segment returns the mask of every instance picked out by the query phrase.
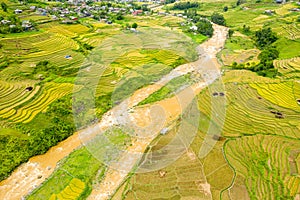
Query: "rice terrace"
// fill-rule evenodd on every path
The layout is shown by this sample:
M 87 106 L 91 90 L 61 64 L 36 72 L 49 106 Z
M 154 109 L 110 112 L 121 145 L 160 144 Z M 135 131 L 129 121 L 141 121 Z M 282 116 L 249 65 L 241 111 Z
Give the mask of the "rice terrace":
M 300 200 L 300 0 L 91 0 L 0 0 L 0 200 L 82 200 L 201 200 L 205 199 L 240 200 Z

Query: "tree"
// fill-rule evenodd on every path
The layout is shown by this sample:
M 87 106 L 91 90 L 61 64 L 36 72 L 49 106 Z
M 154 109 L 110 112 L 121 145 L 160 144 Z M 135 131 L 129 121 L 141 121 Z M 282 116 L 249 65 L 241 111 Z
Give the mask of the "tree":
M 224 16 L 218 13 L 213 13 L 212 17 L 211 15 L 212 22 L 216 23 L 217 24 L 225 26 L 226 24 Z
M 7 9 L 8 7 L 6 3 L 2 2 L 1 5 L 2 8 L 4 12 L 7 12 Z
M 224 12 L 227 12 L 228 10 L 228 6 L 225 6 L 223 9 Z
M 175 0 L 166 0 L 165 3 L 166 4 L 170 4 L 175 2 Z
M 250 26 L 246 26 L 244 23 L 243 28 L 243 33 L 247 33 L 246 34 L 250 32 Z
M 132 28 L 136 29 L 138 26 L 138 24 L 137 23 L 133 23 L 132 26 Z
M 230 29 L 229 28 L 228 34 L 229 38 L 231 38 L 234 32 L 234 30 Z
M 271 28 L 264 28 L 255 32 L 255 37 L 256 45 L 261 49 L 263 49 L 269 46 L 273 43 L 278 39 L 276 35 L 272 30 Z
M 121 14 L 118 14 L 116 17 L 117 20 L 123 20 L 124 18 L 125 17 Z
M 246 2 L 243 0 L 238 0 L 236 4 L 238 6 Z

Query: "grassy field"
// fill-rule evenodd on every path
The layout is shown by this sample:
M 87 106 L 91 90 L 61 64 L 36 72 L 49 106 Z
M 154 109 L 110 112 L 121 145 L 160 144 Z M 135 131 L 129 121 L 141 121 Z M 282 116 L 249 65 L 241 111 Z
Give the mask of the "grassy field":
M 230 65 L 234 62 L 241 63 L 247 63 L 256 62 L 258 61 L 257 57 L 260 52 L 255 46 L 254 43 L 249 36 L 247 36 L 239 32 L 235 32 L 233 36 L 230 39 L 226 40 L 225 46 L 223 50 L 219 53 L 219 57 L 220 57 L 224 65 Z

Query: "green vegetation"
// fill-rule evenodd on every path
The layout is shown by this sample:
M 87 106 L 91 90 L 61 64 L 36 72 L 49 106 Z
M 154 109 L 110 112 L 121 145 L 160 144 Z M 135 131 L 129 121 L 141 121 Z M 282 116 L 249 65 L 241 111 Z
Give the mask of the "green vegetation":
M 277 39 L 276 35 L 272 31 L 270 28 L 263 28 L 263 29 L 256 31 L 255 36 L 256 45 L 263 51 L 258 55 L 258 59 L 261 61 L 257 64 L 251 64 L 247 63 L 246 65 L 244 64 L 237 64 L 237 62 L 235 62 L 230 66 L 234 69 L 247 69 L 256 72 L 260 75 L 270 77 L 275 77 L 277 74 L 278 70 L 274 68 L 273 61 L 279 57 L 279 51 L 273 46 L 271 46 Z
M 139 103 L 139 105 L 143 105 L 159 101 L 164 99 L 169 98 L 173 96 L 178 92 L 189 85 L 191 80 L 190 77 L 190 75 L 182 75 L 184 76 L 180 76 L 173 79 L 160 89 L 152 94 L 144 100 Z
M 94 183 L 99 182 L 103 176 L 105 172 L 105 166 L 98 160 L 84 147 L 81 148 L 73 152 L 66 158 L 60 162 L 60 166 L 48 179 L 41 187 L 37 189 L 31 194 L 27 198 L 28 200 L 45 199 L 55 199 L 63 197 L 63 198 L 82 199 L 86 198 L 90 193 L 93 187 L 92 183 L 94 180 Z
M 5 2 L 1 2 L 1 7 L 4 12 L 7 12 L 7 8 L 8 8 L 7 4 Z
M 261 49 L 267 48 L 268 47 L 278 39 L 275 33 L 273 32 L 272 32 L 271 28 L 264 28 L 255 32 L 255 37 L 256 45 Z
M 0 74 L 1 78 L 0 85 L 0 138 L 1 160 L 0 180 L 4 179 L 18 166 L 33 156 L 45 153 L 49 148 L 73 134 L 75 130 L 73 116 L 71 94 L 78 92 L 83 88 L 81 84 L 74 85 L 78 71 L 86 57 L 105 40 L 121 33 L 121 25 L 101 23 L 92 19 L 83 19 L 74 24 L 63 24 L 51 20 L 46 16 L 39 16 L 33 15 L 27 10 L 31 4 L 10 9 L 11 3 L 7 3 L 9 12 L 18 8 L 22 9 L 24 13 L 17 15 L 6 14 L 0 13 L 3 19 L 10 19 L 14 22 L 21 23 L 23 19 L 37 21 L 38 31 L 32 31 L 9 34 L 2 34 L 0 40 Z M 95 112 L 98 119 L 114 105 L 131 94 L 137 89 L 159 79 L 165 74 L 179 65 L 188 61 L 170 50 L 139 49 L 135 52 L 128 52 L 129 54 L 122 55 L 110 65 L 104 73 L 96 92 L 95 99 L 96 107 Z M 157 17 L 157 21 L 153 20 L 160 27 L 167 23 L 178 27 L 177 22 L 167 18 Z M 141 21 L 125 17 L 119 21 L 127 20 L 136 28 L 138 23 L 142 32 L 145 25 Z M 195 51 L 191 49 L 187 58 L 196 57 Z M 83 109 L 85 105 L 73 108 L 77 112 Z M 131 83 L 131 87 L 125 87 L 127 83 Z
M 183 2 L 175 3 L 173 7 L 170 9 L 175 10 L 184 10 L 192 8 L 197 8 L 199 7 L 199 3 L 195 2 L 191 2 L 187 1 L 188 2 Z
M 40 188 L 38 188 L 31 194 L 27 197 L 28 200 L 33 199 L 52 199 L 50 198 L 56 199 L 61 197 L 65 198 L 75 196 L 77 197 L 74 199 L 84 199 L 90 194 L 92 189 L 94 185 L 98 184 L 102 179 L 105 174 L 106 167 L 101 158 L 107 156 L 108 154 L 107 150 L 103 150 L 102 153 L 100 149 L 104 148 L 108 145 L 114 145 L 115 148 L 123 149 L 128 146 L 131 142 L 130 136 L 122 131 L 120 128 L 112 128 L 104 133 L 103 138 L 100 134 L 100 139 L 95 139 L 92 143 L 73 151 L 71 154 L 60 162 L 59 166 L 51 176 L 46 181 Z M 98 149 L 95 151 L 91 150 L 94 148 Z M 104 136 L 108 141 L 103 140 Z
M 296 158 L 291 157 L 292 152 L 297 150 L 299 146 L 299 141 L 281 137 L 268 135 L 257 135 L 253 136 L 246 136 L 242 138 L 230 139 L 225 146 L 225 151 L 229 161 L 236 171 L 238 175 L 236 182 L 244 182 L 246 186 L 250 199 L 293 199 L 296 194 L 299 187 L 299 181 L 297 177 L 291 174 L 292 160 Z M 255 146 L 257 148 L 252 148 L 251 146 Z
M 131 27 L 135 29 L 138 27 L 137 23 L 133 23 Z
M 228 26 L 229 32 L 225 47 L 218 56 L 225 65 L 222 78 L 200 92 L 196 99 L 200 117 L 192 144 L 184 147 L 181 154 L 171 164 L 160 169 L 145 173 L 130 173 L 119 188 L 112 200 L 127 199 L 232 199 L 298 199 L 300 192 L 300 159 L 299 142 L 300 128 L 299 124 L 300 102 L 300 39 L 299 12 L 291 12 L 292 8 L 300 7 L 295 3 L 277 4 L 270 0 L 247 1 L 243 0 L 208 1 L 196 2 L 166 0 L 166 5 L 135 17 L 129 9 L 149 11 L 152 3 L 133 3 L 131 8 L 112 2 L 86 2 L 89 6 L 99 5 L 101 9 L 92 11 L 85 18 L 77 13 L 68 14 L 62 19 L 54 7 L 71 8 L 70 3 L 29 1 L 22 3 L 6 0 L 1 2 L 0 19 L 5 21 L 0 28 L 0 180 L 7 178 L 15 168 L 33 156 L 45 153 L 52 147 L 73 134 L 77 128 L 93 123 L 109 110 L 139 89 L 159 80 L 179 65 L 194 61 L 198 56 L 191 41 L 199 44 L 213 35 L 213 28 L 208 19 L 217 24 Z M 91 193 L 92 189 L 102 181 L 107 169 L 105 165 L 119 159 L 124 150 L 131 149 L 136 140 L 132 129 L 117 125 L 98 135 L 91 142 L 77 148 L 60 162 L 52 175 L 29 195 L 26 199 L 86 199 Z M 155 162 L 156 156 L 170 160 L 174 154 L 164 147 L 172 142 L 183 124 L 195 127 L 193 119 L 183 120 L 190 110 L 189 108 L 171 124 L 167 124 L 168 130 L 167 134 L 159 134 L 146 149 L 146 153 L 140 163 Z M 196 78 L 191 74 L 176 77 L 138 104 L 137 109 L 144 109 L 150 104 L 170 98 L 193 83 Z M 208 140 L 217 142 L 206 157 L 199 156 L 201 146 L 206 145 Z M 88 57 L 95 63 L 101 63 L 99 57 L 109 60 L 99 69 L 92 69 Z M 78 81 L 77 73 L 81 67 L 88 74 Z M 31 10 L 31 5 L 50 10 L 45 13 Z M 222 130 L 220 135 L 208 131 L 216 128 Z M 167 9 L 166 13 L 156 13 L 156 9 Z M 74 116 L 84 122 L 74 124 Z M 177 36 L 183 32 L 192 39 Z M 23 9 L 18 15 L 14 13 L 16 9 Z M 93 80 L 100 75 L 100 79 L 94 84 Z M 224 88 L 220 89 L 218 84 L 222 81 Z M 186 134 L 179 138 L 183 141 L 187 138 Z M 31 23 L 32 28 L 25 28 L 27 23 Z M 73 99 L 71 94 L 82 94 Z M 88 90 L 91 82 L 95 88 Z M 109 11 L 110 6 L 118 9 Z M 139 46 L 142 41 L 146 47 Z M 54 14 L 59 19 L 52 19 Z
M 20 137 L 10 134 L 6 135 L 0 135 L 1 155 L 0 180 L 2 180 L 8 176 L 12 171 L 13 169 L 33 156 L 45 153 L 49 148 L 55 145 L 59 142 L 65 139 L 69 136 L 72 135 L 75 129 L 73 122 L 72 113 L 72 106 L 69 95 L 58 100 L 51 104 L 47 110 L 47 113 L 42 113 L 27 125 L 25 126 L 20 124 L 12 126 L 26 137 Z M 45 120 L 46 118 L 48 122 L 40 122 Z
M 185 34 L 191 38 L 192 38 L 192 39 L 195 43 L 200 44 L 207 40 L 208 38 L 208 37 L 201 34 L 196 34 L 196 35 L 190 32 L 185 32 Z
M 198 29 L 197 30 L 199 33 L 204 35 L 208 37 L 211 37 L 213 34 L 213 30 L 212 25 L 208 20 L 202 19 L 198 21 L 196 25 Z
M 218 13 L 213 13 L 213 15 L 211 17 L 212 22 L 220 25 L 225 26 L 226 24 L 224 16 Z

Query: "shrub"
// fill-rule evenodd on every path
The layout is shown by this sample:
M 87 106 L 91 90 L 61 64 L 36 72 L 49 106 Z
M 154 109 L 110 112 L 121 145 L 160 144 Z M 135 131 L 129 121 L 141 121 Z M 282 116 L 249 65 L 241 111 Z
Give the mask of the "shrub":
M 217 24 L 225 26 L 226 24 L 224 16 L 218 13 L 213 13 L 213 15 L 211 17 L 212 22 L 213 22 Z
M 213 34 L 213 29 L 212 25 L 209 21 L 202 19 L 200 19 L 196 25 L 198 29 L 196 30 L 200 33 L 209 37 L 211 37 Z

